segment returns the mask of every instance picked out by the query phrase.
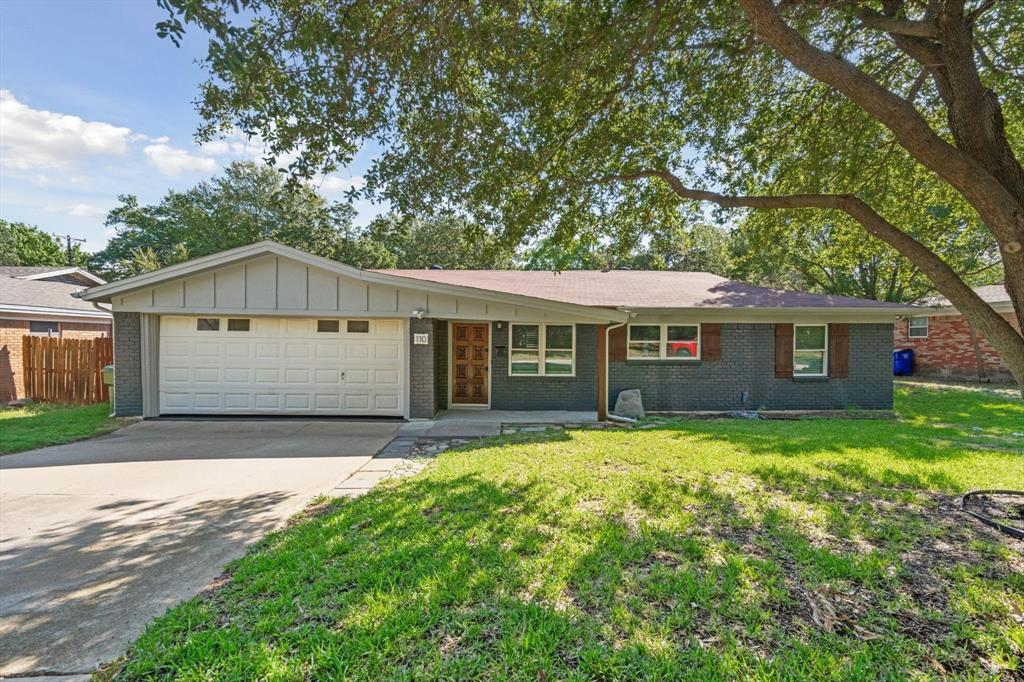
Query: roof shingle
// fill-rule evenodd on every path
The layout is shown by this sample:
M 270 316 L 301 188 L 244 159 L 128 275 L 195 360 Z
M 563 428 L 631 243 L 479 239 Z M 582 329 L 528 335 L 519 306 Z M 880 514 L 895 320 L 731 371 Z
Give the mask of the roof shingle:
M 374 271 L 401 277 L 588 306 L 635 309 L 668 308 L 907 308 L 905 304 L 888 303 L 848 297 L 779 290 L 736 282 L 705 272 L 611 270 L 607 271 L 577 271 L 431 270 L 383 269 Z

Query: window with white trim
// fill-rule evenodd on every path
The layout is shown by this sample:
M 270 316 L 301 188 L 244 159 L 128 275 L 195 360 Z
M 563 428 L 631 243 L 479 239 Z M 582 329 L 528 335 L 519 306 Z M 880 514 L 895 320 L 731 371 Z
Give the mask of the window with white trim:
M 543 324 L 511 324 L 509 330 L 509 374 L 513 376 L 573 376 L 575 369 L 575 325 Z
M 629 324 L 627 358 L 637 360 L 700 360 L 700 324 L 669 324 Z
M 827 345 L 828 333 L 827 324 L 819 325 L 794 325 L 793 341 L 794 345 L 793 360 L 793 376 L 827 376 Z
M 927 338 L 929 330 L 929 317 L 910 317 L 908 321 L 908 338 Z

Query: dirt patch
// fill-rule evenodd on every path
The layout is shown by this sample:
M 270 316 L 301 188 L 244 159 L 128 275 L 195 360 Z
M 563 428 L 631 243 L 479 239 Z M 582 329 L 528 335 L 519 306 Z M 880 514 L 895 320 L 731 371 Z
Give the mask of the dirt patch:
M 1024 531 L 1024 493 L 983 493 L 965 496 L 963 503 L 964 510 L 975 514 L 979 514 L 1011 527 Z

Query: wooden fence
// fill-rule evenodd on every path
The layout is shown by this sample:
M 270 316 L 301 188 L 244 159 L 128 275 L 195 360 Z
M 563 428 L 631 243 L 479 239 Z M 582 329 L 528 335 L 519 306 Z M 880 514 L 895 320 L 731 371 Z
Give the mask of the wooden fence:
M 69 339 L 25 335 L 23 339 L 23 351 L 22 360 L 24 375 L 25 395 L 39 401 L 83 404 L 105 402 L 109 400 L 108 390 L 102 380 L 102 367 L 112 363 L 113 353 L 112 339 L 108 337 L 87 339 Z

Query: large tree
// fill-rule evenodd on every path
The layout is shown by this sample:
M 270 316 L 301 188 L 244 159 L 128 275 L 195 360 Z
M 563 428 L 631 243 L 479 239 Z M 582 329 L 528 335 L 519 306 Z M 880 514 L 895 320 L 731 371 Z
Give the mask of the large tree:
M 12 222 L 0 219 L 0 265 L 15 266 L 48 266 L 59 267 L 68 265 L 68 256 L 66 245 L 58 238 L 35 226 L 20 222 Z M 80 244 L 72 243 L 71 261 L 75 266 L 86 267 L 89 256 L 81 250 Z
M 908 176 L 945 200 L 941 208 L 967 229 L 984 229 L 999 255 L 1018 320 L 1024 317 L 1024 173 L 1017 155 L 1024 127 L 1021 79 L 1024 62 L 1024 3 L 975 0 L 772 1 L 630 0 L 466 3 L 459 0 L 353 0 L 314 4 L 299 0 L 158 0 L 171 14 L 157 30 L 177 40 L 190 22 L 212 34 L 206 65 L 212 74 L 199 99 L 206 137 L 235 126 L 268 139 L 273 154 L 300 153 L 292 171 L 304 175 L 346 164 L 367 139 L 385 147 L 367 177 L 367 192 L 381 192 L 405 212 L 457 206 L 485 225 L 501 225 L 513 240 L 541 230 L 563 240 L 590 229 L 643 231 L 671 217 L 681 202 L 710 202 L 722 208 L 777 211 L 808 209 L 842 215 L 907 258 L 989 338 L 1024 385 L 1024 337 L 978 297 L 936 246 L 915 231 L 929 207 L 898 200 Z
M 448 269 L 506 269 L 513 266 L 514 248 L 496 239 L 492 233 L 480 226 L 459 216 L 445 215 L 430 217 L 406 217 L 393 213 L 373 219 L 362 234 L 362 238 L 378 246 L 391 255 L 387 267 L 420 269 L 436 265 Z
M 237 162 L 227 167 L 223 174 L 185 191 L 171 191 L 156 205 L 142 205 L 134 195 L 122 195 L 118 206 L 109 212 L 106 224 L 115 228 L 116 233 L 105 249 L 94 256 L 95 266 L 114 278 L 131 275 L 268 238 L 322 256 L 341 259 L 360 250 L 353 242 L 351 221 L 355 210 L 347 203 L 329 202 L 304 183 L 288 183 L 274 168 L 260 164 Z

